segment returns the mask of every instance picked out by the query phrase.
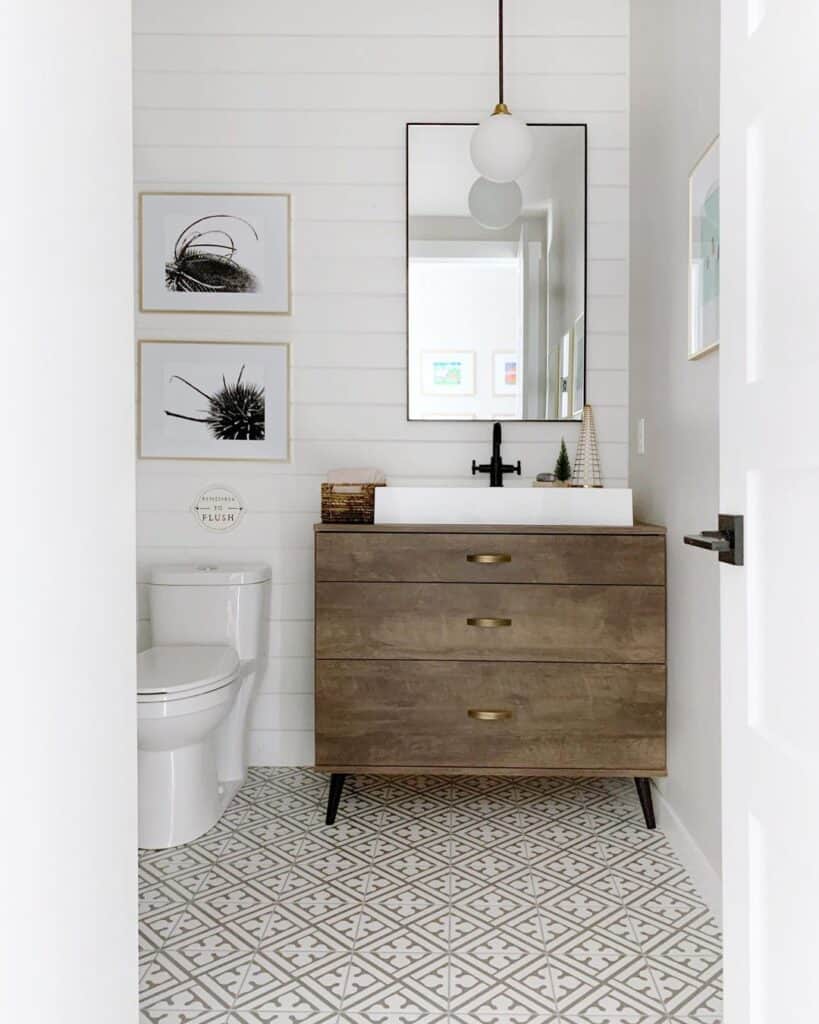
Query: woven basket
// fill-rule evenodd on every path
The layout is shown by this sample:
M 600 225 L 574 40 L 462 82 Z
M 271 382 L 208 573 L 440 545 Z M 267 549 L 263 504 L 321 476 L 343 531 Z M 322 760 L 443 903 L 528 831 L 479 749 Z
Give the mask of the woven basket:
M 385 484 L 368 484 L 321 483 L 321 519 L 323 523 L 373 524 L 374 519 L 375 489 Z

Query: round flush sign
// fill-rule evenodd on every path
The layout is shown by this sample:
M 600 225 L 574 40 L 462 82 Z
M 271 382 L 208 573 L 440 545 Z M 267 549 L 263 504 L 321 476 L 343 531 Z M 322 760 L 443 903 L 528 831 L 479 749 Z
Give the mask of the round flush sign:
M 211 485 L 202 491 L 196 499 L 191 510 L 199 523 L 202 527 L 214 532 L 227 532 L 234 529 L 240 524 L 245 512 L 245 508 L 240 496 L 231 488 L 220 485 Z

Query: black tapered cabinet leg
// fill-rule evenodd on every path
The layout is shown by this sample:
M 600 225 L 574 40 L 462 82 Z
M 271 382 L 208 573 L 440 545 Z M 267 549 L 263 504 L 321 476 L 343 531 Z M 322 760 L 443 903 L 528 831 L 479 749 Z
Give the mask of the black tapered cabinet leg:
M 644 816 L 647 829 L 655 829 L 656 825 L 651 792 L 650 778 L 635 778 L 635 784 Z
M 332 773 L 331 775 L 325 823 L 330 826 L 335 823 L 337 813 L 341 797 L 346 775 L 342 773 Z

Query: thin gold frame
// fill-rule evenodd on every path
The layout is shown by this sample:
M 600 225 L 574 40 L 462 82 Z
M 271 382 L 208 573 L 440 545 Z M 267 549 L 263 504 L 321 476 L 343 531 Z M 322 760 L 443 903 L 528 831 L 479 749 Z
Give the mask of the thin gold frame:
M 287 193 L 227 192 L 217 192 L 164 190 L 138 192 L 138 257 L 139 279 L 139 311 L 145 313 L 190 314 L 272 316 L 291 316 L 293 308 L 292 271 L 292 195 Z M 282 198 L 286 200 L 287 242 L 287 309 L 283 311 L 237 310 L 158 309 L 144 306 L 144 277 L 143 254 L 144 216 L 144 199 L 151 196 L 216 197 L 220 196 L 250 198 Z
M 721 139 L 718 134 L 706 148 L 694 165 L 689 175 L 688 182 L 688 252 L 687 275 L 688 315 L 687 351 L 687 361 L 694 361 L 716 350 L 720 344 L 720 339 L 693 353 L 691 349 L 692 333 L 691 268 L 693 261 L 693 183 L 695 174 Z
M 151 339 L 138 339 L 137 409 L 138 413 L 136 420 L 138 429 L 137 446 L 137 459 L 147 461 L 242 462 L 288 464 L 292 462 L 292 451 L 291 360 L 290 343 L 231 340 Z M 168 344 L 185 345 L 247 345 L 284 348 L 286 360 L 286 388 L 287 434 L 286 438 L 287 458 L 259 458 L 192 456 L 162 456 L 144 455 L 142 449 L 143 419 L 143 346 Z

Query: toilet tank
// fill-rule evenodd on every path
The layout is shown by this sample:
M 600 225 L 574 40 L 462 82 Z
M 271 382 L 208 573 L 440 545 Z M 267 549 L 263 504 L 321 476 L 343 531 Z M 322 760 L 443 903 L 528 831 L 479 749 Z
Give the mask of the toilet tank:
M 259 564 L 248 565 L 228 564 L 212 565 L 172 564 L 152 567 L 149 576 L 148 595 L 153 645 L 158 646 L 173 644 L 226 644 L 233 647 L 242 661 L 258 658 L 266 653 L 266 645 L 271 573 L 270 567 Z

